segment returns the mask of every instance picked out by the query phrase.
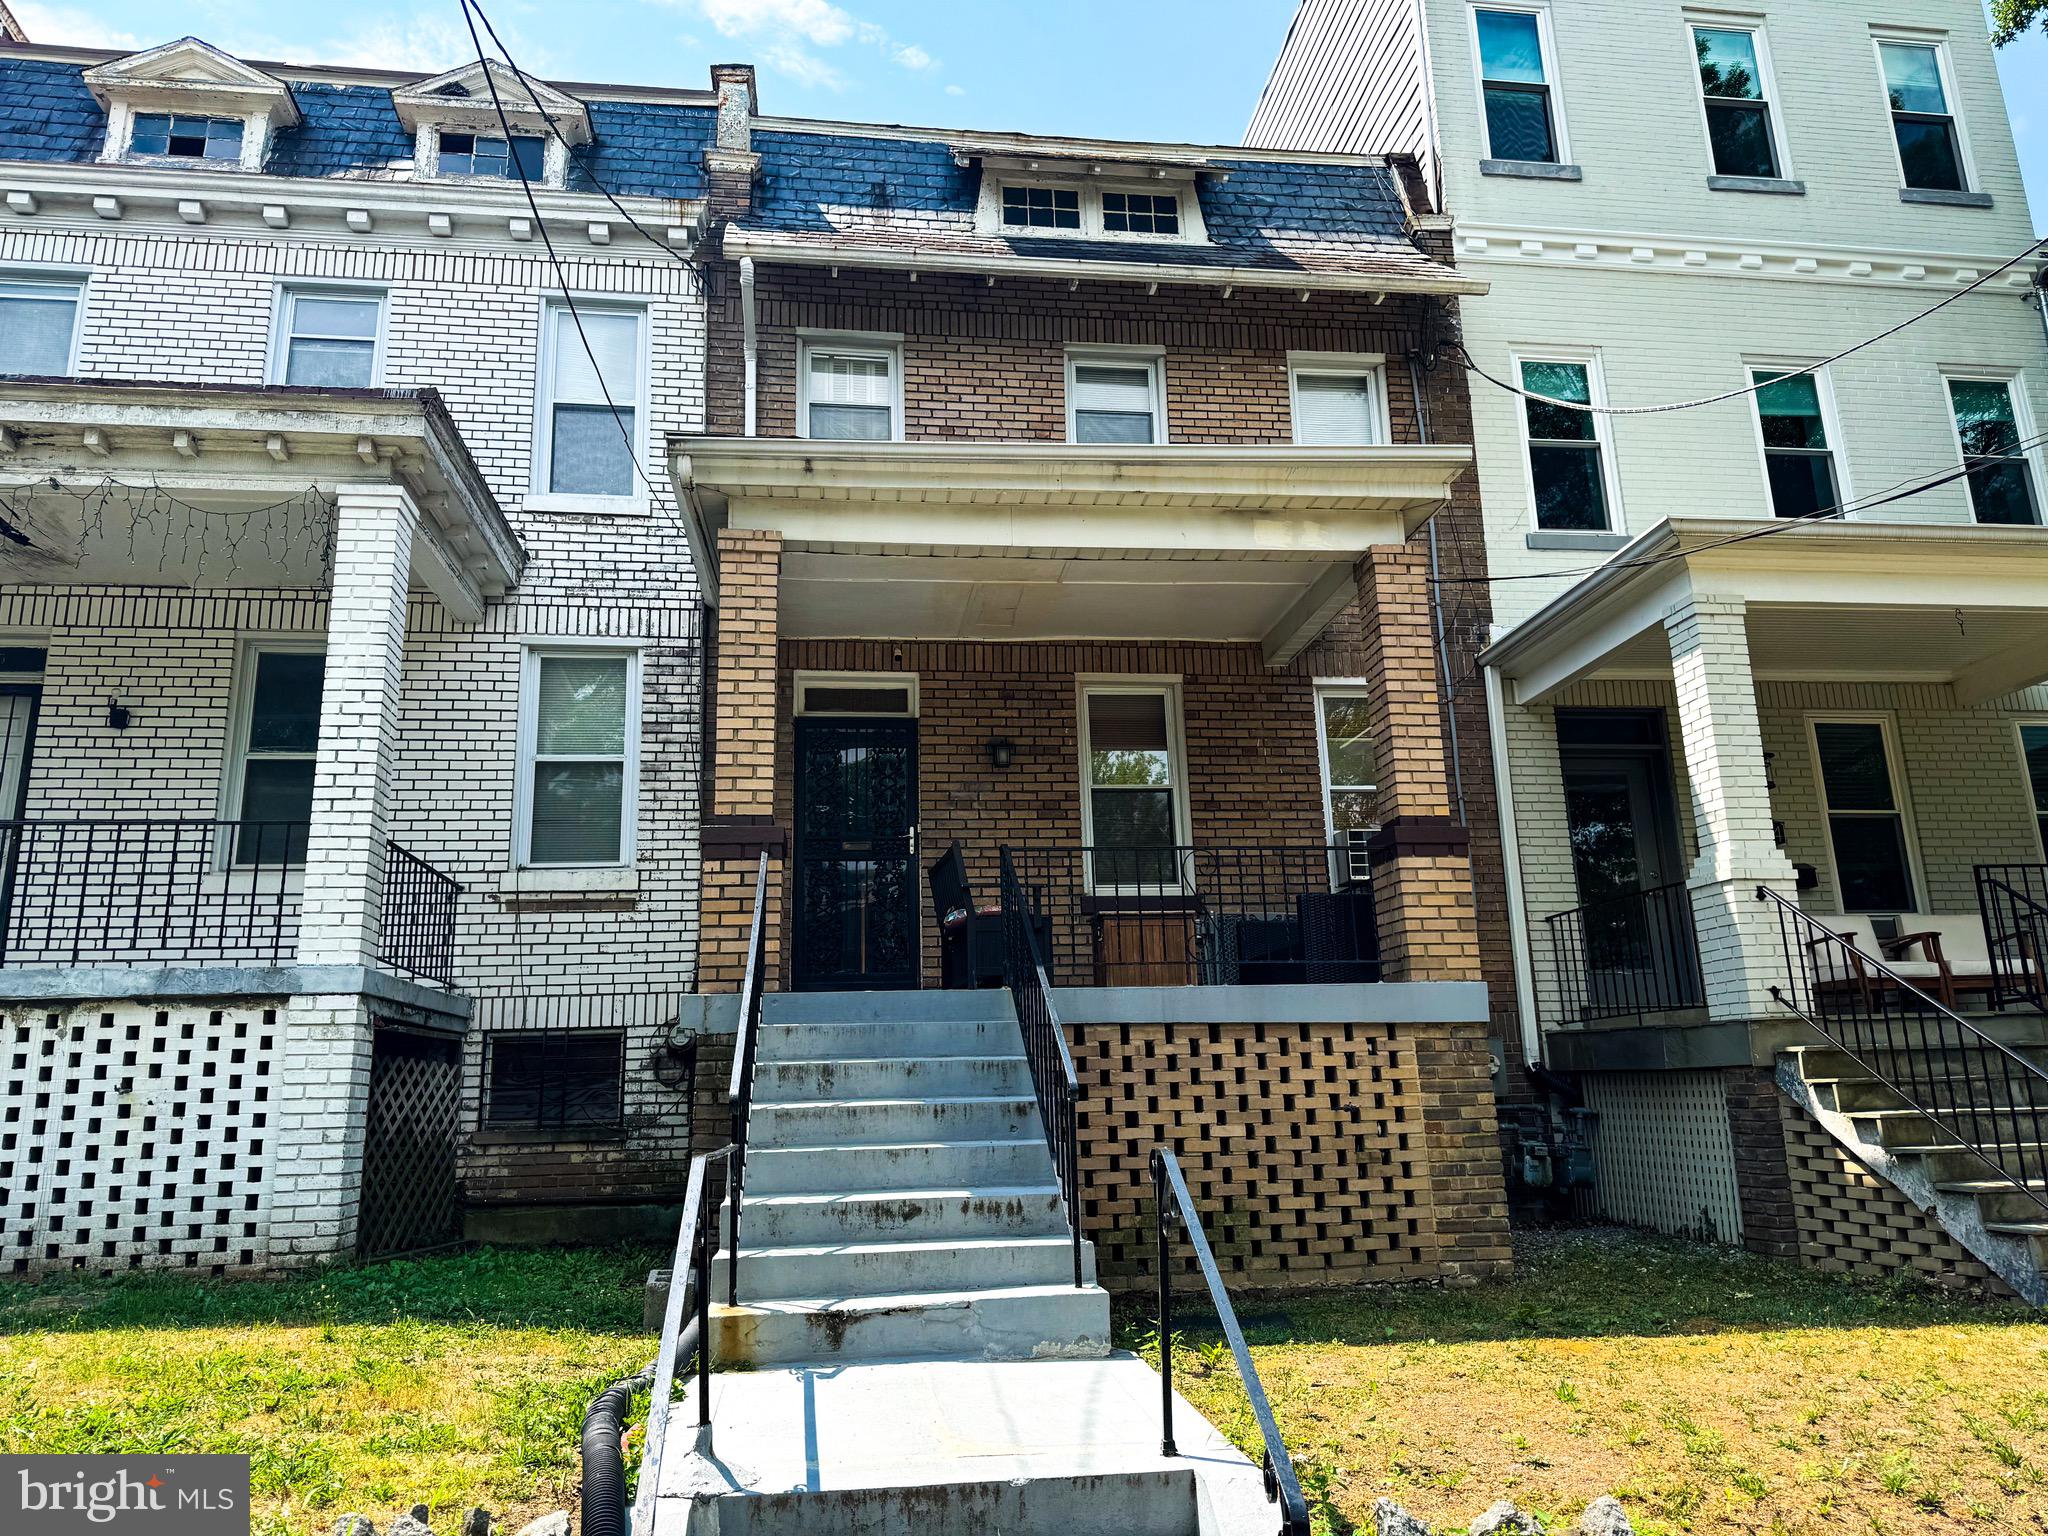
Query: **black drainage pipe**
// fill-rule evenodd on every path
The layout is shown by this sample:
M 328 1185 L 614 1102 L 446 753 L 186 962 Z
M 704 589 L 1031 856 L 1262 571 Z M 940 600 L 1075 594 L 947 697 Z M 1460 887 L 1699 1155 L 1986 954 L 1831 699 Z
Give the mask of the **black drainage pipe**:
M 634 1393 L 653 1384 L 655 1365 L 652 1361 L 642 1372 L 614 1383 L 594 1399 L 586 1411 L 581 1428 L 581 1497 L 578 1530 L 581 1536 L 630 1536 L 623 1441 L 625 1419 Z M 678 1340 L 678 1359 L 689 1359 L 696 1350 L 696 1326 L 694 1317 L 685 1326 Z

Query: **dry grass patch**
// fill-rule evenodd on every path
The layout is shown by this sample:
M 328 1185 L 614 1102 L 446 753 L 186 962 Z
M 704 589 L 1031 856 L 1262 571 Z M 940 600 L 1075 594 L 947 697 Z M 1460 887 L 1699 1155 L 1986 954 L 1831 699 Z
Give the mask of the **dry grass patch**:
M 1669 1532 L 1895 1533 L 2048 1531 L 2048 1327 L 2027 1309 L 1841 1280 L 1719 1249 L 1615 1233 L 1520 1236 L 1516 1280 L 1463 1293 L 1417 1288 L 1365 1290 L 1241 1309 L 1257 1364 L 1326 1533 L 1366 1524 L 1373 1500 L 1386 1493 L 1442 1529 L 1456 1529 L 1496 1498 L 1507 1495 L 1557 1528 L 1603 1492 L 1617 1493 L 1648 1536 Z M 1212 1329 L 1190 1326 L 1176 1347 L 1177 1386 L 1249 1451 L 1258 1438 L 1234 1372 Z

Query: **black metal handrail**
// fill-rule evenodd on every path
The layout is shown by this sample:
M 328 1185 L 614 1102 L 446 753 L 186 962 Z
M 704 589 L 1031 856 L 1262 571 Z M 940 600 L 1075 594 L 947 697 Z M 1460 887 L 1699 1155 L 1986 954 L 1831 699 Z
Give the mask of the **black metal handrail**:
M 0 820 L 0 892 L 4 892 L 4 921 L 0 921 L 0 966 L 163 963 L 177 960 L 282 965 L 296 956 L 301 901 L 299 887 L 309 829 L 307 821 L 231 821 L 178 818 Z
M 721 1203 L 709 1197 L 711 1167 L 723 1164 L 729 1184 L 737 1146 L 730 1144 L 692 1160 L 674 1254 L 652 1383 L 637 1491 L 631 1518 L 631 1536 L 652 1536 L 675 1379 L 681 1356 L 686 1316 L 693 1313 L 696 1335 L 698 1449 L 707 1456 L 711 1453 L 710 1379 L 714 1352 L 709 1320 L 710 1271 L 715 1239 L 712 1217 Z
M 1370 883 L 1356 877 L 1352 849 L 1318 842 L 1218 846 L 1071 844 L 1008 845 L 1022 886 L 1032 903 L 1049 976 L 1059 985 L 1272 985 L 1377 981 L 1382 970 Z
M 749 1120 L 759 1024 L 765 979 L 766 911 L 770 859 L 765 850 L 759 857 L 747 956 L 742 981 L 738 1022 L 729 1087 L 734 1152 L 731 1167 L 727 1255 L 728 1304 L 737 1302 L 737 1271 Z
M 1174 1153 L 1164 1146 L 1154 1148 L 1150 1158 L 1157 1222 L 1158 1319 L 1162 1405 L 1162 1455 L 1178 1456 L 1173 1426 L 1174 1398 L 1172 1383 L 1173 1302 L 1170 1263 L 1170 1233 L 1177 1220 L 1192 1249 L 1209 1296 L 1233 1355 L 1263 1441 L 1263 1469 L 1267 1497 L 1280 1505 L 1282 1536 L 1310 1536 L 1310 1514 L 1292 1464 Z
M 452 985 L 454 976 L 456 916 L 462 887 L 448 875 L 395 842 L 386 843 L 379 962 L 442 985 Z
M 2048 1070 L 1983 1032 L 1878 958 L 1868 954 L 1768 886 L 1757 887 L 1756 898 L 1775 905 L 1788 975 L 1787 985 L 1770 987 L 1771 996 L 1854 1060 L 1860 1068 L 2046 1212 L 2048 1204 Z
M 1052 1001 L 1044 963 L 1010 849 L 1000 850 L 1000 869 L 1005 981 L 1014 998 L 1041 1119 L 1071 1227 L 1073 1284 L 1078 1288 L 1084 1284 L 1076 1111 L 1078 1079 L 1057 1009 Z
M 2019 1002 L 2048 1012 L 2048 976 L 2044 976 L 2044 962 L 2048 962 L 2048 864 L 1976 865 L 1974 872 L 1979 906 L 1992 973 L 1994 1007 L 2002 1008 Z
M 1675 882 L 1555 913 L 1546 918 L 1563 1018 L 1569 1024 L 1651 1015 L 1703 1006 L 1704 984 L 1690 889 L 1684 882 Z

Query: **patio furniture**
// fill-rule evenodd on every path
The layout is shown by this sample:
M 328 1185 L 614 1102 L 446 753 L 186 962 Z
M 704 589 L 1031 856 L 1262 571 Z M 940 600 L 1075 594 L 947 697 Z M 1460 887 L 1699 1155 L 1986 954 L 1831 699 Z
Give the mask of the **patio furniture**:
M 961 842 L 956 839 L 926 873 L 940 930 L 942 988 L 949 989 L 994 989 L 1005 985 L 1005 937 L 1000 903 L 976 905 L 968 879 Z M 1036 900 L 1030 916 L 1042 961 L 1050 961 L 1050 930 Z
M 1996 994 L 1997 971 L 1988 948 L 1982 914 L 1946 915 L 1912 913 L 1899 916 L 1900 935 L 1884 942 L 1888 961 L 1894 955 L 1939 967 L 1946 982 L 1946 992 L 1937 994 L 1948 1007 L 1955 1008 L 1964 993 Z M 2024 934 L 2020 936 L 2021 954 L 2005 961 L 2006 971 L 2033 974 L 2036 961 Z
M 1871 916 L 1863 914 L 1823 915 L 1815 919 L 1851 947 L 1847 952 L 1823 937 L 1810 940 L 1816 992 L 1853 992 L 1864 1005 L 1874 1005 L 1890 984 L 1887 977 L 1862 963 L 1865 956 L 1881 961 L 1889 971 L 1952 1009 L 1956 1003 L 1958 974 L 1945 954 L 1944 939 L 1954 936 L 1963 959 L 1967 987 L 1989 988 L 1991 973 L 1978 918 L 1945 918 L 1907 912 L 1894 918 L 1900 930 L 1894 937 L 1879 936 Z M 1974 956 L 1964 951 L 1963 924 L 1979 927 Z

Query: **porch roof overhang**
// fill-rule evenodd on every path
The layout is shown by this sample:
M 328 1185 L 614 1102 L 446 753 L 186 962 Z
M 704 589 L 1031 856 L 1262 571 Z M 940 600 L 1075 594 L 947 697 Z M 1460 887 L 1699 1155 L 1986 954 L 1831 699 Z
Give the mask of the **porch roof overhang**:
M 1669 676 L 1672 666 L 1663 622 L 1697 597 L 1739 599 L 1745 604 L 1752 673 L 1769 680 L 1914 682 L 1949 685 L 1962 705 L 1978 703 L 2048 680 L 2048 528 L 1926 523 L 1790 523 L 1688 518 L 1660 522 L 1489 647 L 1480 663 L 1499 672 L 1517 704 L 1539 704 L 1586 677 Z
M 0 377 L 0 494 L 33 519 L 37 493 L 88 492 L 107 485 L 160 492 L 216 510 L 249 509 L 308 492 L 331 496 L 344 485 L 399 484 L 407 489 L 423 514 L 413 550 L 413 575 L 459 617 L 475 621 L 485 598 L 501 596 L 519 581 L 527 555 L 436 391 L 223 385 L 94 379 L 44 380 Z M 0 547 L 0 580 L 24 582 L 117 582 L 139 579 L 123 569 L 120 550 L 92 548 L 83 530 L 51 529 L 59 539 L 76 530 L 77 548 L 49 554 L 11 535 Z M 184 571 L 169 558 L 147 561 L 148 584 L 202 584 L 204 571 Z
M 824 638 L 1175 639 L 1260 642 L 1276 666 L 1298 654 L 1355 595 L 1354 565 L 1372 547 L 1399 544 L 1441 506 L 1472 457 L 1468 446 L 1321 447 L 1022 443 L 858 443 L 676 435 L 670 439 L 671 473 L 689 512 L 693 539 L 708 558 L 720 527 L 781 532 L 785 550 L 784 580 L 798 591 L 783 607 L 785 632 Z

